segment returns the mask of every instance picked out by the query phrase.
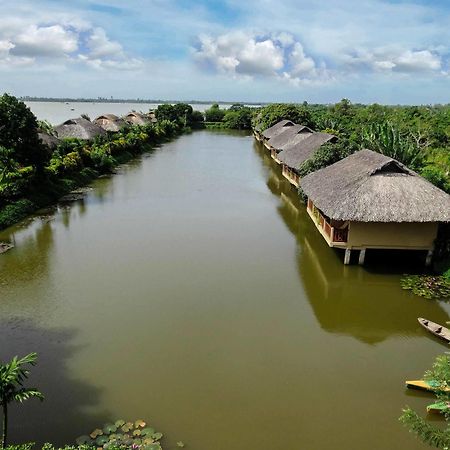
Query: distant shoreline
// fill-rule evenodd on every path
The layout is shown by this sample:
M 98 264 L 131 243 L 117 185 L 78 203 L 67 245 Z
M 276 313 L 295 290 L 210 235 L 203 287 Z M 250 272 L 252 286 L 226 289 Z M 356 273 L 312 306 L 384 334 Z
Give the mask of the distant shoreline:
M 238 102 L 216 101 L 210 101 L 190 100 L 186 101 L 176 100 L 136 99 L 118 99 L 96 98 L 98 99 L 90 98 L 56 98 L 34 97 L 25 96 L 23 97 L 19 97 L 21 101 L 34 102 L 49 102 L 64 103 L 68 102 L 81 103 L 131 103 L 154 104 L 174 104 L 178 103 L 197 104 L 212 104 L 216 103 L 220 105 L 225 105 L 242 104 L 254 106 L 263 106 L 270 103 L 254 102 Z

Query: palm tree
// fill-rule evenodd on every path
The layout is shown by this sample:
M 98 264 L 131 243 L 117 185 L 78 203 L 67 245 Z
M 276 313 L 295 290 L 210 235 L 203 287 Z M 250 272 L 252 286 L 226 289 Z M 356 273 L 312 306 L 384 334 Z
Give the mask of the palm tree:
M 2 437 L 0 443 L 0 448 L 6 448 L 7 442 L 8 412 L 8 405 L 14 401 L 21 403 L 31 398 L 37 398 L 42 401 L 44 398 L 43 394 L 35 388 L 27 388 L 23 387 L 24 381 L 28 378 L 29 372 L 24 366 L 28 364 L 36 365 L 37 353 L 31 353 L 20 359 L 16 356 L 8 363 L 0 366 L 0 404 L 3 414 L 3 420 Z

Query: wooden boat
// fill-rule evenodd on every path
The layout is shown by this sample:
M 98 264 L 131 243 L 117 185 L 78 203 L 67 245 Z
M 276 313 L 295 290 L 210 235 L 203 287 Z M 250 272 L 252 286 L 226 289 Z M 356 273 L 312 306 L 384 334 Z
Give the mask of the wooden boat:
M 427 406 L 427 412 L 430 413 L 443 413 L 449 410 L 450 408 L 450 402 L 444 401 L 438 401 L 434 403 Z
M 450 330 L 443 326 L 426 319 L 422 318 L 418 318 L 418 322 L 426 329 L 436 336 L 444 340 L 448 343 L 450 343 Z
M 437 390 L 441 390 L 438 383 L 432 381 L 428 382 L 424 380 L 410 380 L 405 382 L 407 388 L 412 389 L 422 390 L 430 392 L 433 392 Z M 446 392 L 450 392 L 450 387 L 447 387 L 443 389 L 442 390 Z

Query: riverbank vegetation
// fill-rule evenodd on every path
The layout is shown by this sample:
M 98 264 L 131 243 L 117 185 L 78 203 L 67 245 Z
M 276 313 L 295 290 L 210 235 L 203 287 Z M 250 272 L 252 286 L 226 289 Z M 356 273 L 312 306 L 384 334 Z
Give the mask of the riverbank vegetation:
M 51 126 L 44 122 L 39 123 L 35 117 L 25 104 L 12 96 L 6 94 L 0 97 L 0 174 L 0 230 L 20 220 L 35 210 L 52 203 L 75 188 L 86 184 L 100 175 L 111 173 L 116 166 L 162 142 L 166 141 L 195 126 L 200 119 L 201 113 L 194 111 L 190 105 L 183 104 L 171 105 L 160 105 L 155 112 L 158 122 L 140 126 L 130 125 L 113 134 L 109 132 L 90 141 L 70 138 L 63 140 L 55 148 L 50 148 L 39 139 L 38 132 L 52 133 Z

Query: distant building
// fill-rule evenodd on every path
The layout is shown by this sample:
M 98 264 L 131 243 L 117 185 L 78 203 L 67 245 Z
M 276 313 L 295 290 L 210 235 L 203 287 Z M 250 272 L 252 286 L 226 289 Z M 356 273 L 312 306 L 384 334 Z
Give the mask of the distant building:
M 93 122 L 94 123 L 102 128 L 107 131 L 114 132 L 118 132 L 123 128 L 129 125 L 125 120 L 113 114 L 105 114 L 96 118 Z
M 105 130 L 99 126 L 84 118 L 77 118 L 75 119 L 70 119 L 59 125 L 55 127 L 55 131 L 59 139 L 72 138 L 87 140 L 93 139 L 97 136 L 101 136 L 106 134 Z
M 132 125 L 146 125 L 152 122 L 151 118 L 148 115 L 134 111 L 132 111 L 125 116 L 124 119 L 126 122 Z
M 300 177 L 298 171 L 303 163 L 314 156 L 314 155 L 319 148 L 326 143 L 333 142 L 337 140 L 336 136 L 326 133 L 316 132 L 318 133 L 308 133 L 304 135 L 304 138 L 298 140 L 290 146 L 286 146 L 285 149 L 278 153 L 274 159 L 282 165 L 282 170 L 283 176 L 295 186 L 299 188 Z
M 283 131 L 278 134 L 267 140 L 266 147 L 270 150 L 272 158 L 278 163 L 280 162 L 277 156 L 282 150 L 289 148 L 297 144 L 306 138 L 313 134 L 313 130 L 303 125 L 294 124 L 294 126 L 290 126 L 284 127 Z

